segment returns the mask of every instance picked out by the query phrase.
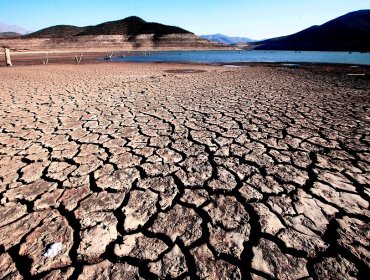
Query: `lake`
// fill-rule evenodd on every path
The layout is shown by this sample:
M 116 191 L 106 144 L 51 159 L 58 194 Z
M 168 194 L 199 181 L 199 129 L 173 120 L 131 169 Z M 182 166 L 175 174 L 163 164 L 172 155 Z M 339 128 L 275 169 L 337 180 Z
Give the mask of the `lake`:
M 226 51 L 161 51 L 139 52 L 130 52 L 127 56 L 113 58 L 112 61 L 139 62 L 169 62 L 214 63 L 221 63 L 225 64 L 229 63 L 252 62 L 279 63 L 327 63 L 338 64 L 361 65 L 370 65 L 370 53 L 363 53 L 355 52 L 351 53 L 347 52 L 337 52 L 297 51 L 244 51 L 228 50 Z

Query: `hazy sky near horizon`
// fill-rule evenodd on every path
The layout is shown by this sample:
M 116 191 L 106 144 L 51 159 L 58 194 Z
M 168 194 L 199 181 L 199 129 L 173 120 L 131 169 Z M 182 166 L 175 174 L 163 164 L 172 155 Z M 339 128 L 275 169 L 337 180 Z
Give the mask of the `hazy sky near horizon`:
M 370 0 L 0 0 L 1 13 L 0 22 L 13 25 L 17 25 L 31 31 L 35 31 L 52 25 L 65 24 L 81 26 L 94 25 L 107 21 L 116 20 L 133 15 L 141 17 L 147 21 L 152 21 L 181 27 L 199 35 L 220 33 L 232 36 L 241 36 L 256 39 L 268 38 L 290 34 L 314 25 L 318 25 L 352 11 L 363 9 L 370 9 Z

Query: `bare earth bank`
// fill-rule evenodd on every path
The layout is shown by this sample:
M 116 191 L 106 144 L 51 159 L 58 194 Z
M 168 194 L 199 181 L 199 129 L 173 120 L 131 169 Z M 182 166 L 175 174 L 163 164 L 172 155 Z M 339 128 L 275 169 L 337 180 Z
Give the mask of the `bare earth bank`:
M 194 279 L 292 279 L 312 277 L 322 279 L 353 279 L 365 277 L 369 271 L 369 163 L 369 81 L 367 76 L 347 76 L 342 68 L 318 67 L 291 68 L 260 66 L 233 68 L 214 66 L 154 64 L 57 65 L 0 68 L 0 278 L 11 279 Z

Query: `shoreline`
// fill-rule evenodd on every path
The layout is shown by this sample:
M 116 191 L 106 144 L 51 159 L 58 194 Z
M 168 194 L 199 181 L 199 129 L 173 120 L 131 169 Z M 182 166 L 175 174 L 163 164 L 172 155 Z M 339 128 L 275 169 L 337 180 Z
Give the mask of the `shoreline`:
M 126 61 L 117 61 L 117 57 L 123 55 L 126 57 L 135 55 L 135 53 L 151 52 L 151 53 L 167 51 L 171 52 L 182 51 L 220 51 L 220 49 L 205 50 L 201 50 L 131 50 L 118 50 L 114 51 L 110 50 L 104 51 L 88 51 L 90 50 L 80 51 L 69 50 L 41 51 L 15 52 L 11 52 L 11 58 L 13 63 L 13 67 L 20 66 L 42 65 L 47 55 L 49 60 L 48 65 L 55 64 L 76 64 L 75 56 L 79 57 L 82 53 L 82 60 L 80 64 L 91 64 L 114 63 L 137 63 L 141 64 L 150 63 L 155 63 L 197 65 L 204 65 L 237 66 L 266 65 L 282 66 L 294 68 L 310 66 L 316 67 L 319 66 L 328 66 L 345 67 L 370 68 L 370 65 L 365 64 L 347 63 L 310 62 L 281 61 L 277 62 L 208 62 L 210 63 L 202 62 L 176 61 L 155 61 L 151 62 L 143 61 L 130 62 Z M 0 61 L 0 67 L 6 67 L 5 62 L 5 57 L 2 53 Z M 113 53 L 114 55 L 113 60 L 106 60 L 103 58 Z M 233 50 L 224 50 L 228 52 Z
M 5 65 L 5 61 L 0 64 L 0 68 L 10 68 L 37 67 L 37 66 L 50 67 L 68 65 L 84 66 L 93 65 L 106 65 L 111 64 L 120 65 L 144 65 L 151 66 L 157 65 L 180 66 L 196 67 L 200 66 L 209 67 L 223 67 L 232 69 L 234 68 L 257 67 L 286 68 L 298 70 L 299 69 L 308 69 L 328 72 L 332 72 L 350 75 L 362 75 L 368 78 L 370 75 L 370 66 L 365 65 L 326 63 L 305 63 L 283 62 L 245 62 L 223 63 L 210 63 L 188 62 L 141 62 L 113 61 L 106 61 L 100 56 L 83 57 L 83 58 L 80 64 L 75 63 L 74 57 L 59 57 L 54 59 L 49 57 L 49 63 L 45 65 L 41 61 L 46 57 L 39 57 L 36 59 L 12 59 L 13 65 L 12 67 L 8 67 Z

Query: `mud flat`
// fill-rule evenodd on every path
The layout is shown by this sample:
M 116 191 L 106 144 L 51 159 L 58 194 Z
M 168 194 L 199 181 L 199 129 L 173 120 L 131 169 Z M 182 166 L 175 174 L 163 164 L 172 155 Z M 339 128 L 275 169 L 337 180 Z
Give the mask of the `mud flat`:
M 369 133 L 369 82 L 367 69 L 308 66 L 293 69 L 281 66 L 232 67 L 164 64 L 46 65 L 0 69 L 0 279 L 299 279 L 349 279 L 364 278 L 368 275 L 370 262 L 369 244 L 369 166 L 370 162 Z M 364 76 L 347 76 L 356 71 Z

